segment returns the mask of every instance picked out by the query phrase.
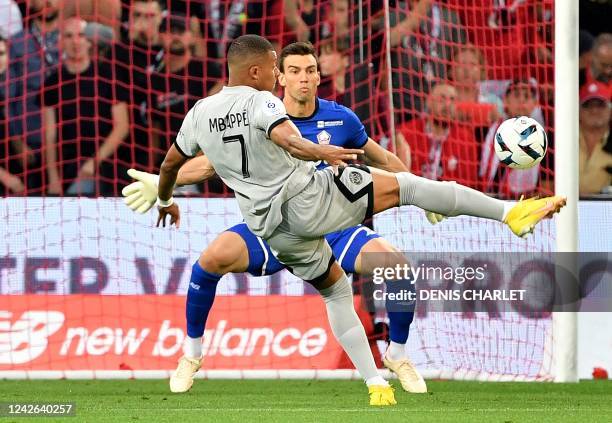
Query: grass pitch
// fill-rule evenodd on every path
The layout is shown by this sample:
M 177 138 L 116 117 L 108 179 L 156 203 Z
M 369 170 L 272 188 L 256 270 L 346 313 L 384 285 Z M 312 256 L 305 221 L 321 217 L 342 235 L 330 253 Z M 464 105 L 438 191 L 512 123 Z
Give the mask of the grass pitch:
M 395 381 L 397 406 L 380 408 L 369 407 L 366 386 L 357 381 L 247 380 L 235 381 L 199 379 L 188 394 L 170 394 L 166 380 L 24 381 L 0 381 L 0 402 L 76 402 L 76 417 L 52 418 L 0 418 L 0 422 L 7 421 L 23 422 L 28 421 L 145 422 L 162 422 L 183 423 L 207 421 L 224 422 L 234 421 L 239 422 L 261 421 L 270 422 L 405 422 L 414 421 L 451 422 L 474 421 L 501 422 L 530 422 L 565 421 L 612 422 L 612 381 L 589 381 L 576 384 L 528 383 L 488 383 L 445 381 L 428 381 L 429 394 L 413 395 L 401 391 Z

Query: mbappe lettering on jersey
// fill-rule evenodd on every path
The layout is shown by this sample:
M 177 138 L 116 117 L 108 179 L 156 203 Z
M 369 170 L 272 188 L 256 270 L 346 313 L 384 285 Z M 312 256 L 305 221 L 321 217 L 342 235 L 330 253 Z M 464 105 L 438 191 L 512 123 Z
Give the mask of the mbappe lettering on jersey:
M 249 126 L 248 116 L 247 111 L 243 111 L 239 113 L 233 113 L 229 114 L 224 117 L 220 117 L 214 118 L 209 119 L 209 123 L 210 131 L 216 131 L 218 132 L 240 126 Z

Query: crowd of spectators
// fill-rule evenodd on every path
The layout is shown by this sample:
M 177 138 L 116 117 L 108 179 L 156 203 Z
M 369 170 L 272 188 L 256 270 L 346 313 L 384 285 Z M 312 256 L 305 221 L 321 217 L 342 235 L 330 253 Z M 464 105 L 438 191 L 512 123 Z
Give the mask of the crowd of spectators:
M 180 127 L 182 118 L 198 99 L 219 91 L 227 79 L 224 52 L 230 40 L 246 32 L 267 36 L 278 49 L 292 41 L 311 41 L 319 53 L 321 80 L 318 94 L 351 107 L 362 120 L 371 137 L 398 154 L 414 173 L 439 180 L 455 180 L 497 196 L 514 198 L 523 193 L 548 193 L 552 186 L 552 154 L 531 171 L 515 171 L 500 165 L 493 152 L 494 133 L 504 118 L 520 115 L 533 116 L 549 130 L 553 150 L 553 0 L 258 0 L 174 1 L 156 0 L 0 0 L 0 195 L 59 195 L 116 196 L 129 181 L 126 171 L 130 166 L 155 173 Z M 580 189 L 583 194 L 599 193 L 612 183 L 612 144 L 610 138 L 610 86 L 612 79 L 612 34 L 595 35 L 580 32 Z M 229 192 L 218 180 L 194 189 L 213 195 Z
M 579 126 L 580 130 L 579 147 L 579 167 L 580 175 L 579 184 L 580 194 L 584 196 L 602 193 L 612 194 L 612 142 L 610 129 L 612 120 L 612 105 L 611 101 L 612 89 L 612 33 L 603 33 L 595 37 L 585 31 L 580 32 L 580 59 Z

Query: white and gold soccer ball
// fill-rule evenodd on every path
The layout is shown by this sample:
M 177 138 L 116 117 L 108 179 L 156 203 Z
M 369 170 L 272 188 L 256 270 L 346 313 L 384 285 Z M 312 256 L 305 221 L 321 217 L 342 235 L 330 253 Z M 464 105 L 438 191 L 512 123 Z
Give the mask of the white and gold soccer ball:
M 534 118 L 523 116 L 508 119 L 501 123 L 496 132 L 494 142 L 495 152 L 500 161 L 512 168 L 519 169 L 525 169 L 533 167 L 541 161 L 546 153 L 548 141 L 546 133 L 544 129 Z

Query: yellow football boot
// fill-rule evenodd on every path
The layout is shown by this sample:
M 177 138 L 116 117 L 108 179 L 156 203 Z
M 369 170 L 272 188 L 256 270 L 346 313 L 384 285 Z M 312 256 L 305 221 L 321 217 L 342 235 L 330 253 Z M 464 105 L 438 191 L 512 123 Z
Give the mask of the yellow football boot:
M 370 405 L 375 406 L 381 406 L 396 405 L 397 403 L 394 396 L 394 389 L 390 386 L 374 385 L 368 386 L 370 398 Z
M 514 234 L 522 238 L 533 232 L 534 228 L 542 219 L 552 217 L 553 214 L 559 212 L 561 208 L 565 206 L 567 198 L 559 196 L 553 196 L 542 198 L 532 198 L 525 200 L 521 199 L 508 213 L 504 221 L 510 228 Z

